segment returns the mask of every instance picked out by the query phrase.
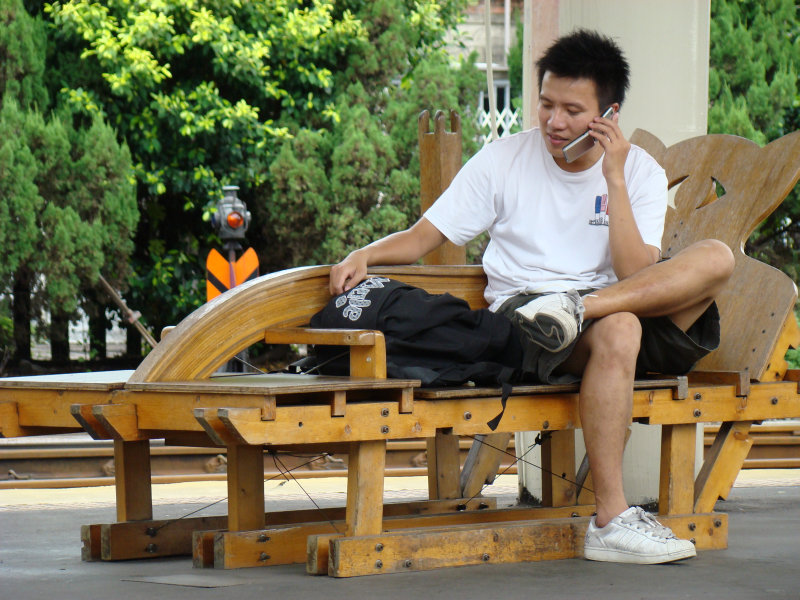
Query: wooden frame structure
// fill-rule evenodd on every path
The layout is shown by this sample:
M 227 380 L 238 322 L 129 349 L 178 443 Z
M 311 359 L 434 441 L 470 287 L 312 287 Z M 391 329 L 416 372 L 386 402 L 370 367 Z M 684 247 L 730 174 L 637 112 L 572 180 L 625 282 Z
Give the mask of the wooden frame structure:
M 135 372 L 0 380 L 0 432 L 4 437 L 87 430 L 96 439 L 114 439 L 117 480 L 117 523 L 83 526 L 83 558 L 109 560 L 193 553 L 195 566 L 233 568 L 306 561 L 308 571 L 343 577 L 471 564 L 581 557 L 584 531 L 594 509 L 590 477 L 576 487 L 573 429 L 580 427 L 576 386 L 518 386 L 509 398 L 497 434 L 486 425 L 501 409 L 500 389 L 418 389 L 418 382 L 386 379 L 385 342 L 379 331 L 305 329 L 311 315 L 328 302 L 328 266 L 300 268 L 267 275 L 227 292 L 191 314 L 162 340 Z M 650 135 L 639 131 L 635 138 L 665 166 L 671 186 L 680 184 L 664 237 L 666 255 L 700 238 L 717 237 L 734 249 L 738 264 L 728 292 L 720 300 L 724 345 L 688 376 L 636 382 L 633 420 L 662 426 L 659 503 L 659 519 L 702 549 L 727 547 L 727 516 L 713 511 L 717 499 L 726 497 L 750 446 L 749 427 L 758 420 L 800 416 L 800 372 L 788 370 L 782 355 L 800 341 L 793 313 L 797 290 L 787 276 L 742 254 L 743 240 L 783 199 L 800 176 L 800 131 L 762 148 L 732 136 L 703 136 L 666 148 Z M 169 444 L 226 446 L 228 455 L 229 516 L 153 521 L 150 487 L 149 440 L 163 438 Z M 263 451 L 286 448 L 349 451 L 347 505 L 341 510 L 264 513 Z M 211 377 L 217 367 L 256 341 L 349 345 L 352 376 L 254 375 Z M 513 431 L 549 431 L 543 446 L 544 477 L 542 507 L 502 509 L 479 495 L 482 484 L 495 475 L 503 449 Z M 479 266 L 447 266 L 464 260 L 460 249 L 445 247 L 429 265 L 372 269 L 373 274 L 397 278 L 435 293 L 448 292 L 465 298 L 473 307 L 484 307 L 485 276 Z M 387 439 L 424 438 L 428 439 L 429 501 L 383 505 L 383 471 Z M 426 112 L 420 120 L 423 198 L 435 198 L 457 169 L 461 154 L 458 117 L 436 115 L 432 134 Z M 707 421 L 724 423 L 698 477 L 694 475 L 696 426 Z M 462 470 L 458 458 L 458 436 L 473 436 L 477 440 Z

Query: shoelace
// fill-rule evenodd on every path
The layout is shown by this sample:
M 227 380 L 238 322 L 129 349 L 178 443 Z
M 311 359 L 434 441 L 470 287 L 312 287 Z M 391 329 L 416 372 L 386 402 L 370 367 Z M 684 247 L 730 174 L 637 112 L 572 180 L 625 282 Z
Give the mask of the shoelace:
M 671 529 L 662 525 L 649 513 L 640 507 L 635 507 L 635 512 L 621 519 L 624 524 L 632 525 L 649 533 L 652 535 L 662 539 L 670 539 L 675 538 L 674 534 Z

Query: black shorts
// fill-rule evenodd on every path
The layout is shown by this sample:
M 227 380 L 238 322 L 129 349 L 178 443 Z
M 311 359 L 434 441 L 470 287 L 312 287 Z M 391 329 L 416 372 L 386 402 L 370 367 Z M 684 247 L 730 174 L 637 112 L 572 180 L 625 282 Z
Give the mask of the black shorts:
M 719 312 L 716 303 L 712 304 L 685 333 L 668 317 L 640 318 L 642 337 L 636 368 L 637 377 L 650 373 L 677 375 L 685 374 L 703 357 L 718 347 L 720 340 Z M 577 339 L 561 351 L 553 353 L 542 348 L 521 333 L 524 354 L 522 369 L 534 380 L 551 384 L 577 382 L 580 378 L 570 374 L 556 372 L 558 368 L 572 353 Z M 542 294 L 520 294 L 505 301 L 497 312 L 513 320 L 515 309 L 529 302 Z M 591 324 L 590 320 L 583 323 L 583 332 Z M 580 294 L 590 293 L 589 289 Z

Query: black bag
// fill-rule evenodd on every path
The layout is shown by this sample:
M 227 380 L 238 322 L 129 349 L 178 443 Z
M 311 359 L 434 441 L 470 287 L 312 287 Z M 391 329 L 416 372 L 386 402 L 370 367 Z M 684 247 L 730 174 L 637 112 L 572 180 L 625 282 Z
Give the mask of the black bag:
M 323 309 L 312 317 L 310 325 L 315 328 L 355 329 L 378 330 L 384 333 L 387 353 L 387 375 L 394 378 L 419 379 L 424 386 L 451 386 L 471 382 L 484 385 L 496 385 L 513 379 L 512 374 L 520 368 L 523 354 L 518 332 L 507 318 L 485 309 L 472 310 L 466 302 L 449 294 L 433 295 L 421 289 L 384 277 L 371 277 L 346 293 L 333 298 Z M 349 366 L 349 350 L 336 346 L 315 346 L 316 372 L 332 375 L 347 375 Z

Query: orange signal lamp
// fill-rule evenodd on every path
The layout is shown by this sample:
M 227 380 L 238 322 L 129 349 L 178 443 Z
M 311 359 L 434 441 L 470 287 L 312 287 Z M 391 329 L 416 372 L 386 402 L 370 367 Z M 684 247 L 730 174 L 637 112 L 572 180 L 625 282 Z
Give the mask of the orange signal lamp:
M 232 211 L 227 215 L 226 219 L 228 226 L 234 229 L 241 227 L 244 223 L 244 219 L 240 212 Z

